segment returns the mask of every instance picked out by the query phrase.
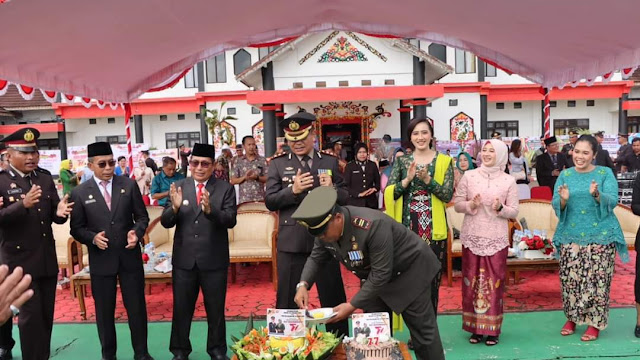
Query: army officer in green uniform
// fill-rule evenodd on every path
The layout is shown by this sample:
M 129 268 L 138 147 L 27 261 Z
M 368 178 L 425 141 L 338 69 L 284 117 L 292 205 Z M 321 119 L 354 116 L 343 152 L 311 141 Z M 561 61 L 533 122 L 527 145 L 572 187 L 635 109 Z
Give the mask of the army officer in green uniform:
M 337 315 L 330 321 L 338 321 L 348 318 L 358 307 L 367 312 L 382 312 L 391 310 L 402 315 L 409 329 L 417 358 L 423 360 L 445 359 L 431 299 L 430 282 L 440 269 L 440 263 L 431 249 L 418 235 L 383 213 L 373 209 L 358 207 L 337 205 L 337 191 L 329 187 L 319 187 L 309 193 L 291 217 L 307 228 L 315 238 L 314 248 L 305 265 L 296 292 L 295 301 L 298 306 L 306 309 L 308 305 L 308 291 L 325 263 L 335 258 L 361 279 L 365 280 L 359 292 L 349 301 L 333 308 Z

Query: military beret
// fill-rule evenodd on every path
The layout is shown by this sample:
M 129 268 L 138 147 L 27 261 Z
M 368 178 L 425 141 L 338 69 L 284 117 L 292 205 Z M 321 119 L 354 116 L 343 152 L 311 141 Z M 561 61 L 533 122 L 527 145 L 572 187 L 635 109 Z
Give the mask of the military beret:
M 333 187 L 321 186 L 311 191 L 304 199 L 296 211 L 293 213 L 292 218 L 305 227 L 312 235 L 317 236 L 324 232 L 328 223 L 336 212 L 337 192 Z
M 316 119 L 315 115 L 308 113 L 304 111 L 301 111 L 280 122 L 281 128 L 283 129 L 286 139 L 290 141 L 295 141 L 304 140 L 308 136 L 310 131 L 315 123 Z
M 40 136 L 40 132 L 34 128 L 27 127 L 16 131 L 3 139 L 4 144 L 9 148 L 12 148 L 22 152 L 33 152 L 37 151 L 37 145 L 36 141 Z

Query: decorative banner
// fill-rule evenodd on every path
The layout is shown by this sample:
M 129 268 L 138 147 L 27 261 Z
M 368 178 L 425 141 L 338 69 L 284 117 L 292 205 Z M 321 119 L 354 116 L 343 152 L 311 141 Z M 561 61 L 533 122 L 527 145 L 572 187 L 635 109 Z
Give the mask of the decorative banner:
M 450 139 L 455 141 L 474 140 L 474 120 L 463 112 L 457 113 L 457 115 L 450 119 L 450 127 L 451 135 Z
M 282 337 L 303 338 L 305 335 L 306 330 L 305 323 L 305 310 L 299 309 L 267 309 L 267 314 L 268 332 L 270 336 Z
M 223 144 L 227 144 L 230 148 L 234 148 L 236 144 L 236 128 L 232 125 L 225 121 L 220 123 L 220 128 L 215 129 L 215 133 L 213 136 L 213 140 L 216 151 L 218 151 L 222 148 Z
M 264 144 L 264 123 L 262 119 L 252 126 L 252 136 L 254 137 L 256 144 Z
M 59 175 L 60 166 L 61 162 L 61 150 L 39 150 L 40 158 L 38 166 L 51 172 L 52 175 Z
M 365 55 L 354 46 L 345 38 L 345 37 L 341 37 L 318 59 L 318 63 L 337 62 L 351 62 L 368 61 Z

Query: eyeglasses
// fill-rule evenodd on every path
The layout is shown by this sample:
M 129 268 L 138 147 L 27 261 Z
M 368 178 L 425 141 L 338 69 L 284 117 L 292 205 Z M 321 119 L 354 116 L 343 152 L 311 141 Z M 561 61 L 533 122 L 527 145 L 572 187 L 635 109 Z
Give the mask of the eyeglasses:
M 101 161 L 95 164 L 100 168 L 102 169 L 105 168 L 108 164 L 109 166 L 110 167 L 114 167 L 116 164 L 116 160 L 110 159 L 112 160 L 105 161 Z
M 190 160 L 189 163 L 190 166 L 194 168 L 196 168 L 199 166 L 201 166 L 203 168 L 209 168 L 212 164 L 212 162 L 208 161 Z

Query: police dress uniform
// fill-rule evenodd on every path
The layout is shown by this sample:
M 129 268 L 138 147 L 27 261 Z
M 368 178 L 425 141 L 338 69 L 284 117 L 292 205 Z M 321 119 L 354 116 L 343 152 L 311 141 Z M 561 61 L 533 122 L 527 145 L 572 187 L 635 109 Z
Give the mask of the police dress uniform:
M 349 193 L 348 205 L 366 207 L 374 209 L 378 209 L 378 195 L 380 188 L 380 175 L 379 170 L 376 164 L 369 160 L 361 162 L 356 159 L 348 163 L 344 172 L 344 178 L 345 184 Z M 374 188 L 378 190 L 366 197 L 359 197 L 359 194 L 371 188 Z M 363 147 L 366 149 L 365 144 L 358 144 L 354 149 L 357 155 L 358 150 Z
M 225 359 L 227 350 L 225 320 L 225 303 L 229 262 L 229 248 L 228 229 L 235 227 L 237 211 L 235 189 L 230 183 L 212 177 L 207 180 L 205 185 L 196 187 L 196 181 L 192 176 L 175 183 L 176 188 L 182 188 L 183 199 L 177 213 L 173 211 L 170 198 L 161 216 L 161 225 L 166 228 L 175 227 L 172 264 L 173 264 L 172 287 L 174 301 L 171 334 L 169 348 L 176 360 L 187 359 L 192 350 L 190 339 L 191 323 L 199 290 L 202 290 L 207 318 L 208 331 L 207 338 L 207 353 L 214 359 Z M 195 143 L 191 156 L 210 158 L 212 164 L 215 156 L 214 146 Z M 210 214 L 205 214 L 198 202 L 198 188 L 208 191 L 211 210 Z
M 292 187 L 298 169 L 303 169 L 301 173 L 310 172 L 314 177 L 314 188 L 321 186 L 317 175 L 321 173 L 330 173 L 335 187 L 339 193 L 339 202 L 344 205 L 348 198 L 348 193 L 344 187 L 344 182 L 339 173 L 337 158 L 314 150 L 310 165 L 301 163 L 297 156 L 291 153 L 286 153 L 271 160 L 266 185 L 265 204 L 270 211 L 279 211 L 279 228 L 277 246 L 277 263 L 278 283 L 276 307 L 282 309 L 293 309 L 298 308 L 294 301 L 296 284 L 300 281 L 300 276 L 305 263 L 313 247 L 313 237 L 309 235 L 305 228 L 291 219 L 291 215 L 306 196 L 306 192 L 298 195 L 293 194 Z M 332 307 L 338 305 L 346 300 L 346 296 L 339 265 L 336 261 L 331 261 L 326 264 L 322 275 L 318 277 L 317 285 L 320 302 L 323 307 Z M 290 142 L 305 139 L 309 134 L 315 120 L 315 116 L 304 112 L 300 112 L 283 121 L 281 125 L 285 132 L 285 136 Z M 348 334 L 348 324 L 345 320 L 339 323 L 327 325 L 327 329 L 342 334 Z
M 15 342 L 12 336 L 13 326 L 13 319 L 11 316 L 4 324 L 0 326 L 0 360 L 4 360 L 8 359 L 12 357 L 11 351 L 15 343 Z M 0 143 L 0 158 L 3 162 L 7 152 L 7 149 L 5 143 Z M 5 264 L 5 263 L 0 256 L 0 264 Z M 0 169 L 0 173 L 5 170 Z M 0 244 L 3 242 L 0 238 Z
M 17 266 L 21 266 L 26 274 L 30 274 L 33 278 L 30 288 L 34 290 L 34 296 L 22 306 L 18 322 L 23 360 L 39 360 L 48 359 L 50 355 L 50 344 L 53 320 L 58 267 L 51 223 L 63 224 L 68 219 L 56 216 L 58 204 L 60 200 L 52 178 L 48 172 L 37 169 L 27 174 L 22 174 L 13 166 L 7 170 L 0 173 L 0 194 L 3 198 L 4 204 L 0 211 L 0 258 L 13 271 Z M 37 151 L 36 141 L 39 136 L 39 130 L 31 128 L 25 128 L 15 132 L 3 140 L 7 146 L 21 152 L 28 153 Z M 22 201 L 33 185 L 41 186 L 42 194 L 38 203 L 29 209 L 25 208 Z
M 422 360 L 431 360 L 444 359 L 443 347 L 441 343 L 434 309 L 431 300 L 431 282 L 440 269 L 440 263 L 428 244 L 412 231 L 383 213 L 376 210 L 360 207 L 346 206 L 342 207 L 336 204 L 337 195 L 335 190 L 330 188 L 319 188 L 312 191 L 305 199 L 292 217 L 306 226 L 310 233 L 317 235 L 322 234 L 330 220 L 340 212 L 344 219 L 343 233 L 337 242 L 325 242 L 316 238 L 313 250 L 304 267 L 301 279 L 310 285 L 322 274 L 324 264 L 333 259 L 337 260 L 358 277 L 365 280 L 360 290 L 350 301 L 351 305 L 367 312 L 379 312 L 391 310 L 401 314 L 410 331 L 416 357 Z
M 147 337 L 147 314 L 144 290 L 144 273 L 140 245 L 130 249 L 126 249 L 128 232 L 133 229 L 141 243 L 149 222 L 148 214 L 138 187 L 134 180 L 124 176 L 113 176 L 110 182 L 103 182 L 94 177 L 73 189 L 71 193 L 71 200 L 74 204 L 71 216 L 70 235 L 88 248 L 91 277 L 91 287 L 96 309 L 96 324 L 101 345 L 102 359 L 115 359 L 117 348 L 115 322 L 114 318 L 116 302 L 117 282 L 119 282 L 124 304 L 127 314 L 135 360 L 148 360 L 153 358 L 148 354 Z M 112 155 L 112 149 L 107 142 L 98 142 L 88 145 L 88 157 Z M 100 231 L 105 231 L 105 237 L 109 240 L 108 247 L 103 250 L 96 246 L 93 239 Z

